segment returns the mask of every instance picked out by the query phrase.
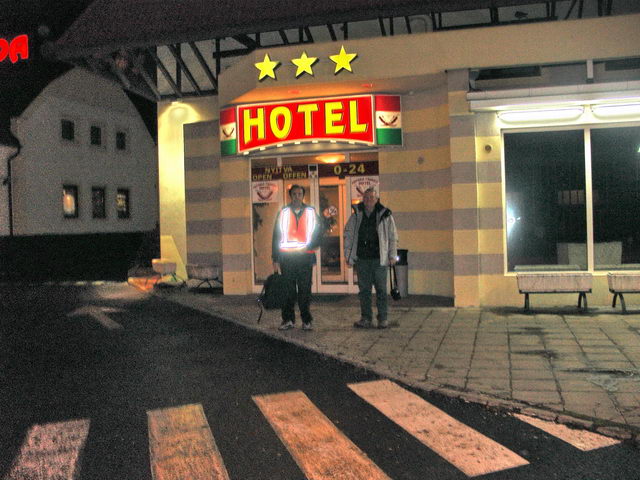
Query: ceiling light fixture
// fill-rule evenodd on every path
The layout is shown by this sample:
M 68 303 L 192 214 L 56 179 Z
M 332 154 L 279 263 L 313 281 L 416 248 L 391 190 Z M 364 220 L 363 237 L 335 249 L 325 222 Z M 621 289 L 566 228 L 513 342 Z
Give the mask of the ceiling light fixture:
M 591 108 L 594 115 L 601 118 L 623 117 L 634 116 L 640 116 L 640 103 L 631 103 L 627 104 L 609 104 L 593 105 Z
M 508 111 L 502 111 L 498 112 L 498 117 L 503 121 L 507 123 L 527 123 L 545 121 L 564 121 L 578 119 L 584 112 L 584 107 L 583 106 L 572 107 L 549 109 L 516 110 Z

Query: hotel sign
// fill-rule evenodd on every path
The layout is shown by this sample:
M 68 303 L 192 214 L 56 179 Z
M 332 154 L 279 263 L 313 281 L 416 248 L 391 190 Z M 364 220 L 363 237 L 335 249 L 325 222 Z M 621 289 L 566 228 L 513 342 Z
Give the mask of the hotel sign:
M 346 142 L 368 145 L 402 145 L 400 102 L 400 97 L 396 95 L 358 95 L 345 97 L 334 97 L 283 102 L 242 105 L 222 110 L 220 116 L 220 130 L 221 150 L 223 155 L 233 155 L 250 152 L 276 146 L 323 141 Z

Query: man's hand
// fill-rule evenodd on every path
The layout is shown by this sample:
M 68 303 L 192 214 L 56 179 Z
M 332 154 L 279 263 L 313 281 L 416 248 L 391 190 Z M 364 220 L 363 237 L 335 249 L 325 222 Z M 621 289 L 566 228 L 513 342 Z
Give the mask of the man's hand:
M 389 265 L 392 266 L 396 265 L 397 262 L 397 258 L 395 257 L 390 257 L 389 260 Z
M 281 273 L 280 270 L 280 266 L 278 262 L 273 262 L 273 272 L 276 273 Z

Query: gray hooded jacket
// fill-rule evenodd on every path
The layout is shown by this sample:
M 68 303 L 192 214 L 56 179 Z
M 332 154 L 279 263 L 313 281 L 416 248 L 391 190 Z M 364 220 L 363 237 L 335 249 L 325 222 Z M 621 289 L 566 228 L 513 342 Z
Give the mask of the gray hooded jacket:
M 397 257 L 397 248 L 398 238 L 396 226 L 391 211 L 378 202 L 375 207 L 376 221 L 376 226 L 379 240 L 380 254 L 380 263 L 383 267 L 389 265 L 389 259 Z M 364 214 L 364 204 L 360 203 L 352 206 L 353 212 L 345 227 L 344 234 L 344 253 L 346 261 L 351 266 L 355 265 L 357 258 L 358 233 Z

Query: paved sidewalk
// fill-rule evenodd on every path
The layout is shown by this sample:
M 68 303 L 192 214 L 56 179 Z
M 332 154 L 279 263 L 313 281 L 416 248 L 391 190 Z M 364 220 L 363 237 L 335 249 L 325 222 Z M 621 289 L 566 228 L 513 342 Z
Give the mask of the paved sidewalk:
M 386 330 L 353 328 L 353 322 L 360 317 L 356 296 L 315 296 L 312 308 L 315 329 L 310 332 L 301 331 L 299 321 L 295 330 L 278 332 L 279 311 L 266 311 L 259 325 L 256 296 L 232 296 L 167 287 L 153 289 L 153 293 L 167 299 L 223 318 L 271 336 L 374 371 L 412 386 L 496 407 L 520 411 L 543 418 L 587 428 L 612 436 L 640 440 L 640 312 L 622 315 L 610 308 L 592 309 L 585 315 L 572 309 L 543 310 L 526 315 L 516 308 L 492 309 L 421 306 L 426 304 L 427 297 L 412 297 L 390 304 L 389 318 L 392 328 Z

